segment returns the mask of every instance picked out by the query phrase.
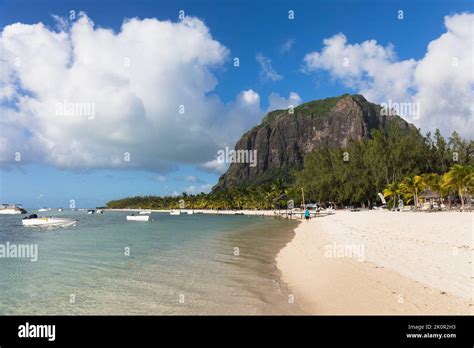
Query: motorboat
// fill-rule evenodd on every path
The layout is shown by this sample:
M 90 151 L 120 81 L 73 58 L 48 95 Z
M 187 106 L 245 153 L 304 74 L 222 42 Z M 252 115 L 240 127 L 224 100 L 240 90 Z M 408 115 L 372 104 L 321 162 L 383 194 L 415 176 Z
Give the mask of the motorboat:
M 97 212 L 93 209 L 91 209 L 87 211 L 87 214 L 94 214 Z
M 181 215 L 181 211 L 179 210 L 171 210 L 170 213 L 170 215 L 174 215 L 177 216 Z
M 28 212 L 19 206 L 21 205 L 14 205 L 2 204 L 0 208 L 0 214 L 5 215 L 12 215 L 25 214 Z
M 134 215 L 130 215 L 126 217 L 127 221 L 149 221 L 150 217 L 149 215 L 144 215 L 138 216 Z
M 139 214 L 142 215 L 146 215 L 151 214 L 151 211 L 147 210 L 149 211 L 140 211 Z
M 103 214 L 103 210 L 101 209 L 97 209 L 96 212 L 96 214 Z
M 22 219 L 22 225 L 29 227 L 67 227 L 75 225 L 78 222 L 75 220 L 63 218 L 49 217 L 38 217 L 35 213 L 29 216 Z
M 60 208 L 59 207 L 58 212 L 62 212 L 63 210 L 64 209 Z
M 45 207 L 38 209 L 38 212 L 44 212 L 51 211 L 51 208 L 43 208 Z
M 188 212 L 187 210 L 187 215 L 192 215 L 195 213 L 191 210 L 189 210 Z

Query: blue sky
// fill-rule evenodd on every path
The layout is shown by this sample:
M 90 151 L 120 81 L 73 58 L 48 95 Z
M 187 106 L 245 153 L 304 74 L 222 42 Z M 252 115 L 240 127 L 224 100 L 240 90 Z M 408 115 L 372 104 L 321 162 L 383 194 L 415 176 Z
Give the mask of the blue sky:
M 217 96 L 223 105 L 233 104 L 241 91 L 252 90 L 260 97 L 260 119 L 268 106 L 270 93 L 277 93 L 285 98 L 292 92 L 297 92 L 302 102 L 336 95 L 359 92 L 360 84 L 352 88 L 344 78 L 334 74 L 330 67 L 305 71 L 304 57 L 311 52 L 321 52 L 324 48 L 323 40 L 340 33 L 344 34 L 349 45 L 374 40 L 382 47 L 392 44 L 396 61 L 421 60 L 427 54 L 427 45 L 447 31 L 443 17 L 472 11 L 472 1 L 274 1 L 64 1 L 0 1 L 0 30 L 8 25 L 19 22 L 26 24 L 44 23 L 49 30 L 58 30 L 53 15 L 67 17 L 70 10 L 84 11 L 97 27 L 108 28 L 118 33 L 125 18 L 134 18 L 178 21 L 178 12 L 183 9 L 187 16 L 196 17 L 203 21 L 213 39 L 229 50 L 224 62 L 210 70 L 217 84 L 206 94 Z M 217 181 L 219 174 L 205 170 L 191 161 L 177 161 L 171 164 L 172 170 L 151 169 L 146 167 L 133 169 L 111 168 L 104 165 L 68 168 L 47 160 L 47 154 L 43 154 L 45 160 L 34 160 L 0 166 L 0 201 L 7 203 L 20 203 L 33 208 L 38 206 L 67 207 L 70 199 L 75 199 L 78 206 L 99 206 L 109 200 L 126 196 L 150 194 L 163 195 L 210 188 Z M 259 54 L 268 59 L 273 69 L 281 77 L 273 80 L 262 78 L 261 66 L 255 58 Z M 235 57 L 240 58 L 240 68 L 234 68 L 231 61 Z M 295 10 L 295 20 L 288 20 L 288 10 Z M 403 21 L 397 18 L 397 10 L 403 10 Z M 284 50 L 285 42 L 290 49 Z M 4 106 L 11 102 L 3 101 Z

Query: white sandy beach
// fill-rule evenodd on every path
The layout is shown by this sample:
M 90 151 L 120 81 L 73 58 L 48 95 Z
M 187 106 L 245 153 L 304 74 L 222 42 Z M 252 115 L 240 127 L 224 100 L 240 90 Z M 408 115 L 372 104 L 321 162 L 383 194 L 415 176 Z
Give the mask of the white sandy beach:
M 294 293 L 296 301 L 306 312 L 316 314 L 473 314 L 473 237 L 474 213 L 446 212 L 429 213 L 374 211 L 351 212 L 338 210 L 335 215 L 313 219 L 309 223 L 303 220 L 296 229 L 294 239 L 277 255 L 277 264 L 283 279 Z

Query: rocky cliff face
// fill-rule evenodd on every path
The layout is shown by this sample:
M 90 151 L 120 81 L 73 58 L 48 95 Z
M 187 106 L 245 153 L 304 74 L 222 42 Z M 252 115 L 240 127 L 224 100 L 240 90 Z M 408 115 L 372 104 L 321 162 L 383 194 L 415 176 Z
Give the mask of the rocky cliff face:
M 381 116 L 381 106 L 368 102 L 362 95 L 344 95 L 342 96 L 309 102 L 294 108 L 293 113 L 289 110 L 279 110 L 273 111 L 266 115 L 261 124 L 255 127 L 243 135 L 236 145 L 234 150 L 257 150 L 257 160 L 254 166 L 247 163 L 232 163 L 226 173 L 221 176 L 213 191 L 253 183 L 269 181 L 276 175 L 280 176 L 288 173 L 293 168 L 302 167 L 304 155 L 309 152 L 322 146 L 341 147 L 346 146 L 350 139 L 358 139 L 369 136 L 372 129 L 386 126 L 388 123 L 395 122 L 402 128 L 415 127 L 397 116 Z

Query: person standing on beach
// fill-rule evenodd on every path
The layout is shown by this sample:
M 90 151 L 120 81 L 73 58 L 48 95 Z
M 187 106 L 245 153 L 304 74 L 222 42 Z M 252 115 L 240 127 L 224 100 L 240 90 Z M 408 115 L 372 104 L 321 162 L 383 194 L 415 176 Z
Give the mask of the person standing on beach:
M 310 216 L 310 214 L 309 209 L 306 209 L 305 214 L 305 218 L 307 222 L 309 222 Z

